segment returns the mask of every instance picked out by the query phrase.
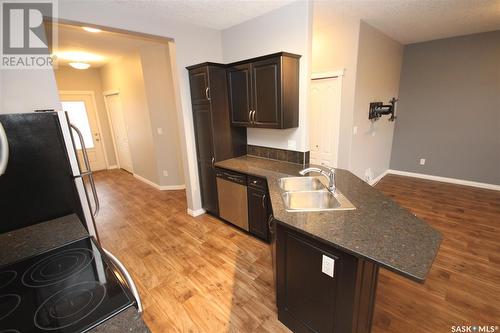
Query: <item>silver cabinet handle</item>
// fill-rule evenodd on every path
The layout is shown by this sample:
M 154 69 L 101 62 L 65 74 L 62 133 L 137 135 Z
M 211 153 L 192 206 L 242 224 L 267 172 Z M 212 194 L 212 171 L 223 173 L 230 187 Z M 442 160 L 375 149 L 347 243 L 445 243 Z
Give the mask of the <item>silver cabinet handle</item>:
M 211 160 L 212 167 L 214 167 L 214 163 L 215 159 L 213 156 Z
M 103 250 L 108 257 L 109 257 L 121 272 L 126 280 L 126 282 L 129 287 L 130 288 L 133 295 L 136 300 L 138 311 L 140 313 L 144 312 L 143 311 L 142 303 L 136 286 L 131 276 L 125 266 L 111 253 L 107 250 L 103 248 Z
M 9 150 L 8 139 L 5 130 L 0 122 L 0 176 L 5 173 L 8 164 L 9 156 Z
M 252 110 L 249 110 L 249 122 L 251 123 L 252 122 L 251 118 L 252 112 Z
M 273 234 L 274 232 L 274 231 L 271 224 L 272 224 L 273 220 L 273 215 L 271 215 L 273 214 L 269 215 L 268 221 L 268 225 L 270 233 Z
M 95 184 L 92 171 L 90 165 L 90 163 L 84 141 L 83 136 L 81 132 L 74 124 L 70 124 L 70 127 L 76 132 L 82 148 L 82 152 L 85 166 L 87 171 L 81 173 L 79 177 L 88 176 L 90 184 L 95 205 L 93 215 L 95 218 L 98 214 L 100 209 L 100 205 Z
M 263 194 L 262 199 L 262 208 L 265 209 L 266 208 L 265 205 L 266 194 Z
M 206 99 L 210 101 L 211 100 L 210 95 L 210 89 L 208 86 L 205 90 Z

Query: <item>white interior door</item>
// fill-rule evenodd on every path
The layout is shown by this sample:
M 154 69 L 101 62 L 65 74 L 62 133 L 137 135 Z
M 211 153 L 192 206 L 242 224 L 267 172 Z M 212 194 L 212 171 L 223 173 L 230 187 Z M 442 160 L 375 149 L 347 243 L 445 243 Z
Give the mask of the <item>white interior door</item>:
M 119 94 L 104 95 L 107 107 L 113 134 L 115 146 L 119 167 L 133 173 L 132 161 L 130 152 L 128 136 L 126 122 L 122 106 L 121 99 Z
M 340 131 L 340 117 L 341 79 L 338 77 L 328 77 L 330 78 L 313 79 L 311 85 L 311 109 L 310 134 L 310 163 L 315 164 L 337 167 L 338 159 L 339 129 Z
M 101 136 L 95 106 L 94 97 L 92 93 L 72 93 L 60 92 L 60 97 L 63 109 L 68 113 L 69 121 L 77 127 L 81 132 L 83 136 L 85 146 L 87 150 L 91 168 L 93 170 L 102 170 L 107 168 Z M 79 140 L 76 139 L 75 142 L 78 158 L 82 166 L 84 165 L 81 145 Z M 76 138 L 76 133 L 73 133 Z

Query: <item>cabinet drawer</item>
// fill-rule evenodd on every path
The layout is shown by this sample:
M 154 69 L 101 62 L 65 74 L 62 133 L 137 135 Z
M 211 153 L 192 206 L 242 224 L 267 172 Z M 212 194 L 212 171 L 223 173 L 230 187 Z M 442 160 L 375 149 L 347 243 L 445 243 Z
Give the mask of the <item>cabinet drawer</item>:
M 263 178 L 251 176 L 248 176 L 248 186 L 265 191 L 267 191 L 267 184 L 265 179 Z

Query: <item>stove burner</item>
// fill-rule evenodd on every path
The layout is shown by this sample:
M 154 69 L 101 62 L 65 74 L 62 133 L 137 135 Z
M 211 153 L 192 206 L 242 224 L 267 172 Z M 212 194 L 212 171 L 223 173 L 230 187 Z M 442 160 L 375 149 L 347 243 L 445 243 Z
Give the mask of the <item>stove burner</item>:
M 9 285 L 17 276 L 17 272 L 12 270 L 6 270 L 8 271 L 4 271 L 0 272 L 0 289 L 1 289 Z
M 59 291 L 47 299 L 37 310 L 35 314 L 34 322 L 37 327 L 43 330 L 55 330 L 68 327 L 80 321 L 91 314 L 95 310 L 96 310 L 103 301 L 106 295 L 106 288 L 97 282 L 82 282 Z
M 0 320 L 4 319 L 17 309 L 21 301 L 21 297 L 15 294 L 6 294 L 8 295 L 4 295 L 0 296 Z
M 43 287 L 58 283 L 85 269 L 92 261 L 94 257 L 92 251 L 82 248 L 78 249 L 71 249 L 60 252 L 43 259 L 40 261 L 32 265 L 23 275 L 22 282 L 25 286 L 32 287 Z

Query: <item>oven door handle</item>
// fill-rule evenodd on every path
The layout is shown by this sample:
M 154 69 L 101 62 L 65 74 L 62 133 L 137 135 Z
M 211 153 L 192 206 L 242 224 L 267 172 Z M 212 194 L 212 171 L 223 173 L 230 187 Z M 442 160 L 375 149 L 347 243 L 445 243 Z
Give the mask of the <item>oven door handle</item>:
M 139 293 L 138 292 L 137 288 L 130 274 L 124 265 L 111 253 L 107 250 L 103 248 L 103 250 L 105 253 L 117 267 L 120 270 L 124 277 L 128 286 L 129 286 L 133 295 L 136 300 L 138 313 L 142 313 L 143 312 L 143 308 Z
M 82 177 L 82 181 L 84 176 L 88 176 L 89 181 L 94 201 L 95 208 L 94 206 L 93 216 L 97 218 L 100 208 L 100 203 L 98 197 L 96 188 L 93 176 L 93 173 L 91 169 L 90 162 L 82 133 L 75 125 L 70 123 L 70 127 L 76 132 L 82 149 L 82 153 L 86 171 L 81 173 L 78 177 Z

